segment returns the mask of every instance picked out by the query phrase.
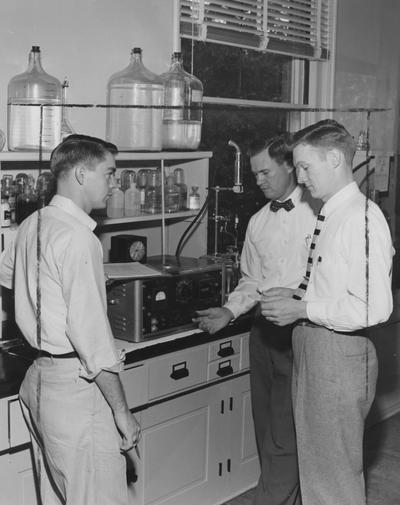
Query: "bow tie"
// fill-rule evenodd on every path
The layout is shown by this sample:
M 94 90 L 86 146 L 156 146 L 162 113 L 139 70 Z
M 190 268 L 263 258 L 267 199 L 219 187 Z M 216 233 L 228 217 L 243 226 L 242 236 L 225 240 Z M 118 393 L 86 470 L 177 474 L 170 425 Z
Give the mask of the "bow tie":
M 276 212 L 281 208 L 283 208 L 288 212 L 294 208 L 294 204 L 290 198 L 282 202 L 275 200 L 271 201 L 270 208 L 271 212 Z

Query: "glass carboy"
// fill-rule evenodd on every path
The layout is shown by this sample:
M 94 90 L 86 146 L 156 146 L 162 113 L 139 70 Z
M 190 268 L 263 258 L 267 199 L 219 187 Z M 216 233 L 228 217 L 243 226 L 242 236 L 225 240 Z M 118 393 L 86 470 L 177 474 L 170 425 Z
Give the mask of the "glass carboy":
M 60 141 L 61 134 L 62 96 L 62 85 L 58 79 L 46 73 L 42 68 L 40 46 L 32 46 L 29 56 L 29 62 L 27 71 L 12 78 L 8 85 L 8 149 L 12 151 L 27 151 L 38 150 L 51 151 Z
M 162 147 L 162 121 L 163 87 L 160 79 L 142 64 L 142 49 L 134 48 L 131 53 L 131 60 L 129 65 L 123 70 L 111 76 L 107 88 L 107 115 L 106 134 L 107 140 L 116 144 L 121 151 L 159 151 Z
M 181 52 L 174 52 L 172 58 L 170 70 L 159 77 L 163 80 L 164 90 L 163 134 L 162 149 L 171 149 L 194 150 L 198 148 L 201 138 L 203 87 L 201 81 L 194 76 L 183 70 Z

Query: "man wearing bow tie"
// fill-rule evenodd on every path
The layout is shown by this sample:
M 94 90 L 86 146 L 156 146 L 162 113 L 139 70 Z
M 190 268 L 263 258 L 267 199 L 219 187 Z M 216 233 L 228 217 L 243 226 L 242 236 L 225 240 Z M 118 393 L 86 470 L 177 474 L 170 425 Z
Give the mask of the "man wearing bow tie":
M 291 154 L 284 135 L 267 140 L 260 140 L 253 143 L 249 150 L 251 169 L 261 190 L 270 201 L 250 219 L 241 256 L 241 280 L 223 307 L 198 311 L 198 316 L 195 320 L 203 330 L 214 333 L 226 326 L 229 322 L 259 304 L 262 293 L 270 288 L 284 285 L 295 289 L 301 281 L 306 267 L 309 249 L 317 215 L 309 200 L 305 200 L 302 189 L 297 184 Z M 267 321 L 258 309 L 250 335 L 250 348 L 251 390 L 254 420 L 257 444 L 261 466 L 261 474 L 253 505 L 299 505 L 301 501 L 299 487 L 296 445 L 291 400 L 292 347 L 291 342 L 292 325 L 279 327 Z

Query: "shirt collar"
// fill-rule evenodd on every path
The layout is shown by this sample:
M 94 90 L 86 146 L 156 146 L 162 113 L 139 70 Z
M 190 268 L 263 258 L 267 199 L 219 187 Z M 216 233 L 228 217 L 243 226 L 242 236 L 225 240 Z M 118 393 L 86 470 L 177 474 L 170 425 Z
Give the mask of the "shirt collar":
M 97 224 L 88 214 L 79 207 L 70 199 L 66 197 L 56 194 L 51 200 L 49 205 L 54 206 L 62 210 L 73 217 L 86 226 L 92 231 L 96 228 Z
M 357 183 L 354 180 L 336 193 L 325 203 L 321 209 L 320 213 L 326 216 L 331 214 L 345 202 L 351 198 L 355 195 L 360 193 Z
M 291 199 L 294 204 L 296 204 L 300 202 L 303 192 L 302 188 L 301 188 L 298 184 L 289 196 L 283 200 L 277 199 L 277 201 L 282 202 Z

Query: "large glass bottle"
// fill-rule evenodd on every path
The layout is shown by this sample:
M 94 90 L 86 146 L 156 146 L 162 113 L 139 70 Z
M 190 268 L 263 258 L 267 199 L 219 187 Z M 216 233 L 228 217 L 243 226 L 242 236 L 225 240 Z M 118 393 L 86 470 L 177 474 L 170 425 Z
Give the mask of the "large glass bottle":
M 172 58 L 170 70 L 160 76 L 164 86 L 163 136 L 162 144 L 164 149 L 171 149 L 194 150 L 198 148 L 201 138 L 203 86 L 199 79 L 183 70 L 181 52 L 174 52 Z
M 134 48 L 131 53 L 131 60 L 129 65 L 123 70 L 111 76 L 107 88 L 107 104 L 111 107 L 107 107 L 106 134 L 107 140 L 114 143 L 122 151 L 159 151 L 162 147 L 162 121 L 163 87 L 160 79 L 142 64 L 142 49 Z
M 32 46 L 29 56 L 29 62 L 27 71 L 12 78 L 8 85 L 8 149 L 12 151 L 28 151 L 37 150 L 50 151 L 60 142 L 61 130 L 61 119 L 62 87 L 60 81 L 43 70 L 41 62 L 40 46 Z

